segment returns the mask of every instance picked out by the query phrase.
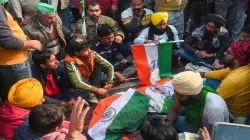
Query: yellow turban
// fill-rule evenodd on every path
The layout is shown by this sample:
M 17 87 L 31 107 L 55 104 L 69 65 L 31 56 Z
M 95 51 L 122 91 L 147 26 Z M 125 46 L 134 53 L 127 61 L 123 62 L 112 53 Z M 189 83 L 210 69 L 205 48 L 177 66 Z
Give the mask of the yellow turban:
M 163 20 L 166 22 L 168 22 L 168 13 L 166 12 L 157 12 L 159 13 L 155 13 L 151 15 L 151 21 L 154 26 L 155 26 L 161 22 Z
M 182 72 L 174 76 L 173 81 L 172 79 L 174 89 L 179 93 L 183 95 L 196 95 L 200 93 L 203 87 L 203 80 L 200 75 L 200 73 L 196 73 L 191 71 L 184 71 L 186 72 Z
M 10 90 L 8 95 L 8 99 L 9 103 L 17 107 L 22 108 L 30 108 L 35 106 L 40 102 L 43 97 L 43 89 L 40 82 L 35 79 L 31 78 L 27 79 L 24 79 L 19 81 L 12 86 Z

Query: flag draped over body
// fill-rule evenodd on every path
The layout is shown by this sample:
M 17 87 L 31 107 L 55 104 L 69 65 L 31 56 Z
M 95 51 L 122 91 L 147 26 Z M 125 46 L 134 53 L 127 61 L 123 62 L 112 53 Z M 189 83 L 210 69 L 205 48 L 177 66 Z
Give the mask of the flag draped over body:
M 160 79 L 168 77 L 172 78 L 171 70 L 172 58 L 172 43 L 170 42 L 166 42 L 164 43 L 160 43 L 159 45 L 155 44 L 144 44 L 134 45 L 133 44 L 132 49 L 134 60 L 141 85 L 155 85 Z

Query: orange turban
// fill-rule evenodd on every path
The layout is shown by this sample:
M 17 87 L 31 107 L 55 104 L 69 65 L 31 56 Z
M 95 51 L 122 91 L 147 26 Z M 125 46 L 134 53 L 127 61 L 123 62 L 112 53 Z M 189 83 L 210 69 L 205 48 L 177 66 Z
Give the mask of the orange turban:
M 31 78 L 27 79 L 24 79 L 19 81 L 12 86 L 10 90 L 8 95 L 8 99 L 9 103 L 17 107 L 22 108 L 30 108 L 36 106 L 42 100 L 43 96 L 43 89 L 41 84 L 38 80 Z

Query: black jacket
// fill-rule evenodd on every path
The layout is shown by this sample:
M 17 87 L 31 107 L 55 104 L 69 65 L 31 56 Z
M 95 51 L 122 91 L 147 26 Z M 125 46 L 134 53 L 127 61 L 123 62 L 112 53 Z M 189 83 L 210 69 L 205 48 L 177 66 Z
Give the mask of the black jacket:
M 54 70 L 52 70 L 53 79 L 54 79 L 56 83 L 60 90 L 69 89 L 69 88 L 73 88 L 72 84 L 71 84 L 67 74 L 66 69 L 64 63 L 65 62 L 60 61 L 58 65 L 58 68 Z M 32 77 L 36 79 L 42 84 L 44 91 L 45 91 L 46 84 L 47 78 L 47 74 L 49 73 L 42 71 L 42 69 L 40 67 L 35 64 L 33 64 L 31 68 L 32 68 Z

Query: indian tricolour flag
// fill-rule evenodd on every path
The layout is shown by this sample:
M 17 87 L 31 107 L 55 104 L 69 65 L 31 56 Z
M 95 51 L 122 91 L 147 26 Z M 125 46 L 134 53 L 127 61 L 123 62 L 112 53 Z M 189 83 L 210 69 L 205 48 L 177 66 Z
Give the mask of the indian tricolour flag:
M 155 85 L 149 86 L 145 86 L 135 89 L 138 91 L 143 94 L 144 94 L 148 97 L 149 101 L 149 107 L 148 112 L 153 113 L 155 113 L 166 114 L 169 110 L 175 98 L 174 89 L 172 83 L 172 79 L 170 78 L 163 78 Z
M 133 89 L 128 89 L 125 94 L 119 95 L 114 95 L 106 98 L 100 101 L 97 106 L 93 113 L 93 116 L 90 122 L 89 127 L 88 133 L 91 138 L 95 140 L 109 140 L 120 139 L 128 133 L 136 131 L 139 126 L 147 114 L 148 110 L 149 103 L 148 98 L 147 96 Z
M 160 79 L 168 77 L 172 77 L 171 71 L 172 57 L 172 43 L 170 42 L 166 42 L 164 43 L 160 43 L 159 45 L 155 44 L 144 44 L 134 45 L 133 44 L 132 49 L 134 60 L 141 85 L 155 85 Z

